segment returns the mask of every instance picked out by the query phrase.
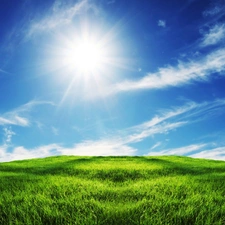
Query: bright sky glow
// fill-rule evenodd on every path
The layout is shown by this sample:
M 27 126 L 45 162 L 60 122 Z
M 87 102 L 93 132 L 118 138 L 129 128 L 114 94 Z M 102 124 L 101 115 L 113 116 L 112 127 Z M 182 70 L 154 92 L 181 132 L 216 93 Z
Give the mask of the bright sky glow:
M 104 60 L 106 60 L 104 52 L 104 49 L 100 46 L 98 42 L 95 42 L 90 40 L 86 40 L 84 39 L 76 43 L 67 50 L 65 52 L 64 64 L 66 66 L 74 68 L 74 70 L 77 70 L 85 76 L 90 74 L 91 73 L 95 73 L 99 71 L 103 65 L 104 64 Z
M 20 159 L 58 155 L 169 155 L 173 154 L 225 160 L 225 90 L 225 7 L 224 0 L 165 0 L 121 1 L 63 0 L 17 1 L 0 1 L 0 24 L 1 28 L 0 47 L 0 162 Z

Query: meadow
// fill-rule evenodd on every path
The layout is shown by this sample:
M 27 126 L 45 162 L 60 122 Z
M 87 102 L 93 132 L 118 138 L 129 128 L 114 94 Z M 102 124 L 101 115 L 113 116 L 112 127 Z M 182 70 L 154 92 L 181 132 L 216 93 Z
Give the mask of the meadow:
M 156 225 L 190 225 L 194 224 L 209 225 L 225 224 L 225 161 L 218 161 L 175 156 L 145 157 L 87 157 L 65 156 L 58 156 L 45 158 L 0 163 L 0 224 L 5 225 L 72 225 L 76 224 L 81 225 Z

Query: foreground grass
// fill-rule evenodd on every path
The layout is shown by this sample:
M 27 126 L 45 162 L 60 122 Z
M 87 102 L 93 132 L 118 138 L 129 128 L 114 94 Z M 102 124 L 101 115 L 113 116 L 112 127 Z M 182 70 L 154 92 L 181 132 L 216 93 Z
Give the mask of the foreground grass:
M 177 224 L 184 225 L 199 224 L 204 225 L 225 224 L 225 162 L 199 159 L 193 159 L 185 157 L 87 157 L 61 156 L 38 159 L 0 163 L 0 224 L 8 225 L 21 224 L 29 225 L 44 224 L 51 225 L 63 224 L 67 225 L 72 224 L 87 225 L 91 224 L 106 225 L 130 225 L 141 224 L 145 225 L 170 224 Z

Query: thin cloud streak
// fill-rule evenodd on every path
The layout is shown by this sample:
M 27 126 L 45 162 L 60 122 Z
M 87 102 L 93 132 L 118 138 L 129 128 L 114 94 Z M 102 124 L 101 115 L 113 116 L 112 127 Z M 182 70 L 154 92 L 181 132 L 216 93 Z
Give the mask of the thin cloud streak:
M 169 120 L 171 121 L 175 120 L 175 122 L 184 122 L 188 120 L 195 121 L 195 119 L 199 117 L 203 119 L 207 117 L 207 115 L 213 116 L 215 114 L 219 111 L 223 110 L 225 106 L 225 99 L 217 99 L 213 101 L 207 101 L 200 103 L 193 102 L 189 102 L 184 105 L 180 107 L 175 107 L 169 110 L 163 110 L 163 112 L 159 115 L 154 116 L 151 120 L 145 122 L 139 125 L 129 128 L 130 132 L 147 130 L 148 129 L 160 124 L 165 124 L 165 122 Z
M 129 80 L 119 83 L 112 88 L 110 94 L 119 92 L 132 91 L 147 89 L 160 89 L 172 86 L 180 86 L 185 84 L 189 84 L 194 81 L 209 81 L 211 74 L 216 73 L 220 73 L 225 71 L 225 48 L 222 48 L 213 52 L 209 54 L 204 58 L 196 62 L 193 61 L 189 62 L 184 62 L 180 61 L 176 67 L 169 66 L 167 67 L 161 68 L 155 73 L 150 73 L 146 76 L 138 80 Z
M 216 24 L 216 25 L 212 27 L 209 31 L 209 32 L 204 35 L 203 40 L 201 44 L 202 47 L 205 47 L 210 45 L 214 45 L 219 43 L 223 40 L 225 39 L 225 25 L 223 24 Z
M 216 116 L 220 111 L 224 110 L 225 104 L 225 99 L 217 99 L 217 100 L 209 102 L 198 103 L 194 102 L 189 102 L 183 106 L 174 108 L 170 110 L 164 110 L 161 115 L 157 115 L 150 120 L 145 122 L 141 124 L 127 129 L 126 132 L 132 134 L 125 137 L 122 137 L 123 143 L 124 144 L 136 143 L 141 141 L 146 138 L 152 136 L 156 134 L 163 134 L 176 129 L 183 126 L 206 119 L 210 116 L 211 117 Z
M 31 24 L 27 33 L 27 38 L 29 38 L 36 34 L 37 34 L 51 30 L 53 30 L 62 26 L 69 25 L 73 21 L 74 17 L 85 12 L 89 9 L 92 8 L 90 9 L 96 10 L 94 6 L 95 5 L 90 4 L 88 0 L 81 0 L 76 3 L 72 6 L 65 8 L 61 5 L 61 1 L 55 1 L 55 3 L 52 8 L 50 13 L 38 21 L 36 21 Z
M 33 108 L 39 105 L 47 104 L 54 105 L 52 102 L 44 101 L 31 101 L 13 110 L 0 115 L 0 126 L 8 125 L 12 125 L 26 127 L 30 126 L 30 121 L 27 115 Z
M 187 121 L 183 121 L 181 122 L 169 123 L 165 123 L 154 126 L 144 129 L 138 133 L 133 134 L 128 136 L 129 137 L 124 138 L 123 144 L 128 144 L 141 142 L 143 140 L 148 137 L 150 137 L 157 134 L 163 134 L 168 133 L 168 132 L 176 129 L 189 123 Z
M 161 142 L 157 142 L 156 144 L 152 146 L 150 150 L 156 149 L 157 148 L 163 144 Z
M 225 160 L 225 146 L 221 146 L 221 147 L 214 148 L 201 151 L 197 153 L 189 155 L 191 156 L 189 157 L 198 158 L 204 158 L 220 160 Z
M 24 117 L 19 116 L 16 112 L 5 113 L 1 118 L 0 116 L 0 125 L 13 125 L 25 127 L 30 125 L 30 123 L 29 119 L 28 119 Z
M 213 17 L 217 16 L 216 17 L 217 20 L 222 17 L 225 13 L 225 9 L 224 2 L 223 0 L 222 1 L 218 1 L 216 0 L 214 1 L 213 2 L 213 6 L 203 12 L 203 16 L 208 17 L 208 16 Z
M 191 144 L 193 145 L 183 146 L 183 147 L 167 149 L 159 151 L 150 151 L 147 155 L 151 156 L 162 155 L 188 155 L 192 153 L 193 152 L 194 152 L 198 151 L 208 145 L 206 144 Z
M 214 16 L 219 13 L 224 9 L 220 8 L 222 7 L 216 6 L 215 7 L 205 11 L 203 13 L 204 16 Z
M 10 74 L 10 73 L 4 70 L 0 69 L 0 75 L 1 73 L 6 74 Z

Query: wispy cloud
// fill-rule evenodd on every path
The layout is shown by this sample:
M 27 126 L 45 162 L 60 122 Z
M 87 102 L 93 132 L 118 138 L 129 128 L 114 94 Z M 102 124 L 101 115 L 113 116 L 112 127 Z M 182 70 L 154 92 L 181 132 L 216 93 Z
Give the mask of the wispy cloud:
M 222 147 L 213 148 L 205 150 L 199 151 L 198 153 L 192 154 L 189 156 L 196 158 L 206 158 L 210 159 L 225 160 L 225 146 L 220 146 Z
M 156 144 L 152 146 L 150 150 L 153 150 L 157 148 L 163 144 L 161 142 L 157 142 Z
M 66 25 L 70 25 L 73 21 L 73 20 L 76 16 L 81 14 L 91 9 L 95 12 L 97 10 L 95 6 L 96 5 L 91 4 L 90 1 L 86 0 L 81 0 L 75 3 L 74 5 L 68 4 L 65 6 L 62 1 L 60 1 L 56 0 L 52 7 L 47 15 L 42 18 L 38 20 L 34 20 L 28 30 L 27 35 L 28 38 L 34 35 L 35 34 L 37 34 L 58 28 Z
M 178 122 L 187 121 L 185 125 L 203 120 L 211 119 L 217 116 L 219 113 L 224 112 L 225 104 L 225 99 L 217 99 L 217 100 L 199 103 L 193 102 L 189 102 L 185 105 L 181 107 L 177 107 L 170 111 L 166 111 L 161 117 L 157 116 L 150 121 L 149 120 L 150 124 L 162 123 L 176 121 Z M 221 159 L 222 155 L 225 160 L 225 148 L 217 147 L 219 148 L 213 148 L 208 150 L 204 150 L 215 143 L 207 143 L 207 142 L 191 144 L 186 146 L 179 147 L 179 148 L 160 149 L 154 150 L 158 147 L 163 143 L 159 142 L 150 149 L 149 155 L 185 155 L 193 157 L 206 158 L 217 159 Z
M 202 41 L 201 46 L 204 47 L 211 45 L 214 45 L 219 43 L 223 40 L 225 39 L 225 25 L 223 24 L 217 24 L 212 27 L 211 27 L 207 33 L 205 33 Z
M 147 154 L 149 155 L 153 155 L 151 156 L 156 155 L 189 155 L 193 152 L 194 152 L 198 151 L 202 149 L 207 145 L 205 144 L 191 144 L 193 145 L 183 146 L 183 147 L 167 149 L 159 151 L 151 151 Z
M 223 111 L 225 106 L 225 99 L 219 99 L 214 101 L 201 103 L 189 102 L 182 106 L 164 110 L 159 113 L 151 119 L 143 123 L 120 131 L 114 134 L 98 140 L 87 140 L 80 143 L 77 143 L 70 147 L 65 147 L 61 144 L 52 144 L 30 149 L 26 149 L 25 147 L 21 146 L 15 148 L 11 151 L 7 151 L 6 146 L 2 149 L 0 153 L 2 156 L 0 161 L 8 161 L 18 159 L 45 157 L 53 155 L 85 155 L 96 156 L 100 155 L 104 156 L 111 155 L 138 155 L 138 150 L 131 145 L 140 142 L 147 138 L 152 137 L 155 135 L 162 135 L 176 130 L 183 126 L 187 126 L 194 121 L 198 122 L 199 118 L 203 119 L 207 119 L 207 116 L 216 116 L 218 112 Z M 158 147 L 163 146 L 161 141 L 152 147 L 150 154 L 176 154 L 180 155 L 185 154 L 191 154 L 204 148 L 208 145 L 205 143 L 193 144 L 183 147 L 172 149 L 167 149 L 159 151 L 153 150 Z
M 161 27 L 165 28 L 166 26 L 166 21 L 164 20 L 158 20 L 158 26 Z
M 221 12 L 222 10 L 222 8 L 218 6 L 216 6 L 211 9 L 204 11 L 203 14 L 205 16 L 213 16 Z
M 0 75 L 1 73 L 4 74 L 10 74 L 10 73 L 0 68 Z
M 139 126 L 139 130 L 136 132 L 133 131 L 134 127 L 129 128 L 123 131 L 124 135 L 120 134 L 120 135 L 116 134 L 113 136 L 103 139 L 95 141 L 88 140 L 81 143 L 77 144 L 72 148 L 59 148 L 58 151 L 60 154 L 73 155 L 86 155 L 97 156 L 102 155 L 100 156 L 117 155 L 133 155 L 137 154 L 137 149 L 130 146 L 130 144 L 137 143 L 152 135 L 165 133 L 173 130 L 185 124 L 185 122 L 180 122 L 176 123 L 167 123 L 145 128 L 141 125 Z
M 168 112 L 169 115 L 164 115 L 163 118 L 157 117 L 158 119 L 153 118 L 153 120 L 134 127 L 129 128 L 125 130 L 123 135 L 119 134 L 116 134 L 107 138 L 98 140 L 89 140 L 76 144 L 72 147 L 66 148 L 61 145 L 53 144 L 32 149 L 27 149 L 22 146 L 14 148 L 14 150 L 9 152 L 5 151 L 2 154 L 4 153 L 0 160 L 3 161 L 9 161 L 19 159 L 26 159 L 31 158 L 44 157 L 52 155 L 90 155 L 95 156 L 100 155 L 104 156 L 111 155 L 135 155 L 138 150 L 128 145 L 139 142 L 148 137 L 160 133 L 160 134 L 168 132 L 181 126 L 185 124 L 185 122 L 165 123 L 161 123 L 167 119 L 165 118 L 169 118 L 177 113 Z
M 7 151 L 7 146 L 4 146 L 0 147 L 0 161 L 3 162 L 15 160 L 29 159 L 34 158 L 47 157 L 49 156 L 58 154 L 60 152 L 56 151 L 61 147 L 59 145 L 55 144 L 49 144 L 51 145 L 46 145 L 31 149 L 28 149 L 22 146 L 15 147 L 12 151 Z
M 195 81 L 208 81 L 213 73 L 220 73 L 225 71 L 225 48 L 213 51 L 213 52 L 202 58 L 197 61 L 193 61 L 185 62 L 179 61 L 177 66 L 169 66 L 162 68 L 160 68 L 157 72 L 153 73 L 149 73 L 141 79 L 133 80 L 129 80 L 123 81 L 112 87 L 110 91 L 107 92 L 110 94 L 120 92 L 140 90 L 147 89 L 160 89 L 172 86 L 179 86 L 183 85 L 188 84 Z
M 203 16 L 207 17 L 209 16 L 213 17 L 214 16 L 220 15 L 221 17 L 224 13 L 225 15 L 225 9 L 224 0 L 215 0 L 211 2 L 214 3 L 210 6 L 211 7 L 207 9 L 203 12 Z
M 11 143 L 12 136 L 17 134 L 15 132 L 14 133 L 11 127 L 5 127 L 3 128 L 4 134 L 4 141 L 5 145 L 7 145 Z
M 10 125 L 25 126 L 29 126 L 30 123 L 28 118 L 23 117 L 21 116 L 16 112 L 11 112 L 3 114 L 0 118 L 0 125 Z
M 199 103 L 193 102 L 189 102 L 184 105 L 180 107 L 175 107 L 169 110 L 168 109 L 155 116 L 150 120 L 136 126 L 131 127 L 126 130 L 127 133 L 131 133 L 131 135 L 127 135 L 126 138 L 123 138 L 124 142 L 129 143 L 134 143 L 139 142 L 145 138 L 152 136 L 156 134 L 161 134 L 166 133 L 170 131 L 189 124 L 191 123 L 198 122 L 201 120 L 208 119 L 209 115 L 211 117 L 218 115 L 218 113 L 224 110 L 225 106 L 225 99 L 217 99 L 217 100 Z
M 28 117 L 29 112 L 36 106 L 38 105 L 49 104 L 53 105 L 53 103 L 45 101 L 31 101 L 17 108 L 5 113 L 1 115 L 0 116 L 0 126 L 3 125 L 13 125 L 25 127 L 30 125 L 30 121 Z
M 137 126 L 138 130 L 132 134 L 124 138 L 123 144 L 128 144 L 141 142 L 143 140 L 148 137 L 152 137 L 157 134 L 165 134 L 169 133 L 169 132 L 187 124 L 189 122 L 185 121 L 180 121 L 182 122 L 167 122 L 155 125 L 149 127 L 145 127 L 145 124 L 144 124 Z M 131 128 L 127 130 L 133 130 L 134 127 Z

